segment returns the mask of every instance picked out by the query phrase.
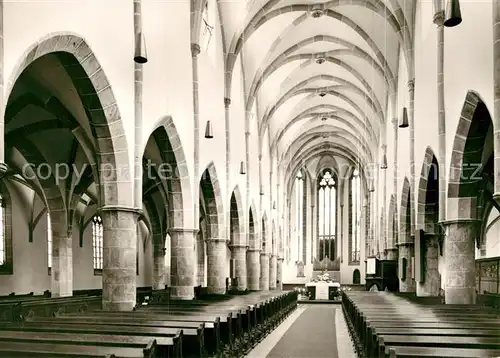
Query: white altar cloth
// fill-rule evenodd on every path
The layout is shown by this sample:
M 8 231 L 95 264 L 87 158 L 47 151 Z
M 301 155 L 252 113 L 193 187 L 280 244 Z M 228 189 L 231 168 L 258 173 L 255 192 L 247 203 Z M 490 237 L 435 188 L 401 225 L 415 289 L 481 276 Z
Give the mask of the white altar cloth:
M 329 298 L 329 287 L 335 287 L 340 288 L 340 284 L 337 282 L 330 282 L 320 281 L 318 282 L 312 282 L 306 283 L 305 287 L 314 286 L 316 287 L 316 292 L 315 299 L 318 300 L 328 300 Z

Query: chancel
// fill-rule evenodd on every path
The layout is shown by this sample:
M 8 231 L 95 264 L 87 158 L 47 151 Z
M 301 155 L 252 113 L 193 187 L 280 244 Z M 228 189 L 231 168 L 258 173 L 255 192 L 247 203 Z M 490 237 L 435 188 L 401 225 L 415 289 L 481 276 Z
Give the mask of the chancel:
M 500 357 L 500 1 L 418 0 L 324 0 L 188 1 L 118 0 L 0 1 L 0 144 L 0 357 L 124 357 L 216 358 L 433 357 Z

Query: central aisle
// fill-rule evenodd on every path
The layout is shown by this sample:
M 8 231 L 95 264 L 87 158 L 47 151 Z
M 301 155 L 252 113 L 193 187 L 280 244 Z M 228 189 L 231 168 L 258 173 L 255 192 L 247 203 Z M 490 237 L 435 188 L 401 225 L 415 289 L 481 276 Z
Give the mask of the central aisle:
M 278 342 L 272 349 L 267 356 L 269 358 L 338 358 L 335 323 L 336 308 L 335 305 L 326 305 L 316 304 L 308 306 L 305 310 L 293 323 Z

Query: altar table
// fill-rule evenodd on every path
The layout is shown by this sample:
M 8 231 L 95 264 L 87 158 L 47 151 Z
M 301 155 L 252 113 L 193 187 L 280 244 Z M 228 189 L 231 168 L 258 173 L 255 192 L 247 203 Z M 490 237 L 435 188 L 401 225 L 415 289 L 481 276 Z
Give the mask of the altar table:
M 330 282 L 320 281 L 318 282 L 310 282 L 305 285 L 308 289 L 310 291 L 314 292 L 313 296 L 309 299 L 318 300 L 328 300 L 332 299 L 332 293 L 336 293 L 340 287 L 340 284 L 337 282 Z M 308 287 L 314 287 L 312 290 Z

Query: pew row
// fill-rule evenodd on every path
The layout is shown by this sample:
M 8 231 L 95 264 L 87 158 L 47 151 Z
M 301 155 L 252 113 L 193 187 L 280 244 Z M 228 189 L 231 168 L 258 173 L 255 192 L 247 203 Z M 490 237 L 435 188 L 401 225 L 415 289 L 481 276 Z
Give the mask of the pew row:
M 429 304 L 421 305 L 416 302 L 412 302 L 387 292 L 351 292 L 342 294 L 342 306 L 352 338 L 355 343 L 358 356 L 363 357 L 494 357 L 500 356 L 500 318 L 495 310 L 472 305 L 457 305 Z

